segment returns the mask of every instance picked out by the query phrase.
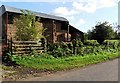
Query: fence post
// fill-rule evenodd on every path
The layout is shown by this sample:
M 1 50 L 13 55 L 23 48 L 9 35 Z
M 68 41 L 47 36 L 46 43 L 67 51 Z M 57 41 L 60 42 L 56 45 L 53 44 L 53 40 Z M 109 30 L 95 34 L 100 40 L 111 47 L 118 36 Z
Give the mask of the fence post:
M 73 54 L 77 55 L 76 54 L 76 49 L 77 51 L 76 46 L 77 48 L 76 44 L 76 40 L 74 39 L 72 40 L 73 48 Z
M 44 39 L 44 52 L 48 51 L 47 50 L 47 41 L 45 37 Z
M 42 38 L 41 41 L 44 52 L 48 51 L 47 50 L 47 40 L 44 38 Z
M 13 54 L 12 50 L 12 46 L 13 40 L 12 42 L 12 38 L 11 36 L 10 43 L 10 48 L 11 56 Z

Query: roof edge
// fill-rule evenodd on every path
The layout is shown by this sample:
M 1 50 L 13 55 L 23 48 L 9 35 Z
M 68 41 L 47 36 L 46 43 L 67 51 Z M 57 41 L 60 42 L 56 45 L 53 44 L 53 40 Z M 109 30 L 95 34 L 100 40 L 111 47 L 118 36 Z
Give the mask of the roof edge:
M 85 33 L 80 30 L 69 24 L 69 25 L 78 31 L 84 34 Z
M 1 5 L 0 10 L 0 16 L 5 13 L 6 10 L 4 5 Z
M 27 9 L 22 9 L 8 6 L 4 5 L 3 4 L 0 8 L 1 8 L 2 8 L 2 12 L 8 12 L 19 13 L 21 14 L 22 13 L 21 10 L 27 10 L 35 14 L 36 16 L 46 18 L 57 20 L 69 22 L 66 18 L 54 15 L 44 13 L 32 11 Z M 1 12 L 1 9 L 0 10 Z M 3 11 L 3 9 L 4 9 L 4 10 Z M 2 13 L 2 14 L 3 14 L 4 13 Z

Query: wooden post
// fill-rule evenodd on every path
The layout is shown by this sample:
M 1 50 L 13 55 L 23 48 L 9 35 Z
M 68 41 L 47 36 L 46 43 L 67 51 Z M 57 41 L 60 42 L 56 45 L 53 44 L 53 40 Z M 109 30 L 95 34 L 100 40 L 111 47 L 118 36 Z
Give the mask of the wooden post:
M 54 31 L 54 20 L 51 22 L 53 22 L 52 33 L 52 43 L 54 43 L 54 33 L 53 35 Z
M 77 48 L 76 44 L 76 40 L 74 39 L 72 40 L 73 48 L 73 54 L 77 55 L 76 54 L 76 49 L 77 51 L 76 46 Z
M 44 39 L 44 52 L 48 51 L 47 50 L 47 41 L 45 37 Z
M 5 33 L 6 37 L 6 46 L 8 42 L 7 37 L 8 25 L 8 13 L 6 13 L 6 35 Z
M 67 36 L 67 41 L 69 41 L 69 25 L 68 23 L 68 27 Z
M 52 32 L 53 30 L 52 35 L 52 40 L 54 44 L 55 42 L 55 38 L 56 26 L 54 19 L 53 22 L 53 28 Z
M 13 41 L 11 36 L 10 43 L 10 48 L 11 56 L 13 53 L 12 47 Z

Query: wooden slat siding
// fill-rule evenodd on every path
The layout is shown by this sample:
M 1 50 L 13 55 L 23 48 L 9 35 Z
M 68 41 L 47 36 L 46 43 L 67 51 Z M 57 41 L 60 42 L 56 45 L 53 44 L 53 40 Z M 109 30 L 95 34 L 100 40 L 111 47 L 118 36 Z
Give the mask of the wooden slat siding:
M 19 44 L 13 44 L 13 47 L 29 47 L 31 45 L 29 45 L 21 44 L 23 45 Z M 39 46 L 35 44 L 34 46 L 32 43 L 32 46 L 36 47 L 40 47 Z
M 13 48 L 14 51 L 30 51 L 30 48 L 15 48 L 17 49 Z M 32 48 L 32 50 L 39 51 L 39 50 L 43 50 L 43 47 L 42 49 L 38 48 Z
M 24 54 L 30 54 L 30 52 L 28 51 L 14 51 L 13 54 L 23 55 Z M 36 52 L 39 54 L 41 53 L 45 50 L 40 50 Z
M 34 51 L 39 54 L 40 52 L 41 54 L 44 50 L 44 47 L 42 45 L 40 41 L 38 45 L 38 42 L 34 41 L 13 41 L 12 44 L 12 53 L 18 55 L 26 54 L 30 54 L 31 50 Z
M 12 42 L 14 43 L 17 44 L 15 43 L 20 44 L 38 44 L 38 42 L 36 41 L 16 41 Z

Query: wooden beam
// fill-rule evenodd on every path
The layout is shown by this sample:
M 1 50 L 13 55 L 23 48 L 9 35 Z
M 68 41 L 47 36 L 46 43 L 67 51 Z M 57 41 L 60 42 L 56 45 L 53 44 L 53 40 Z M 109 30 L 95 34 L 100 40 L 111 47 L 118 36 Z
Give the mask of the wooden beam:
M 67 41 L 69 41 L 69 23 L 68 25 L 67 36 Z
M 8 13 L 6 11 L 6 46 L 8 42 L 7 38 L 9 37 L 7 37 L 8 27 Z
M 54 44 L 55 42 L 55 38 L 56 26 L 54 19 L 53 22 L 53 28 L 52 32 L 53 30 L 52 35 L 52 40 Z

